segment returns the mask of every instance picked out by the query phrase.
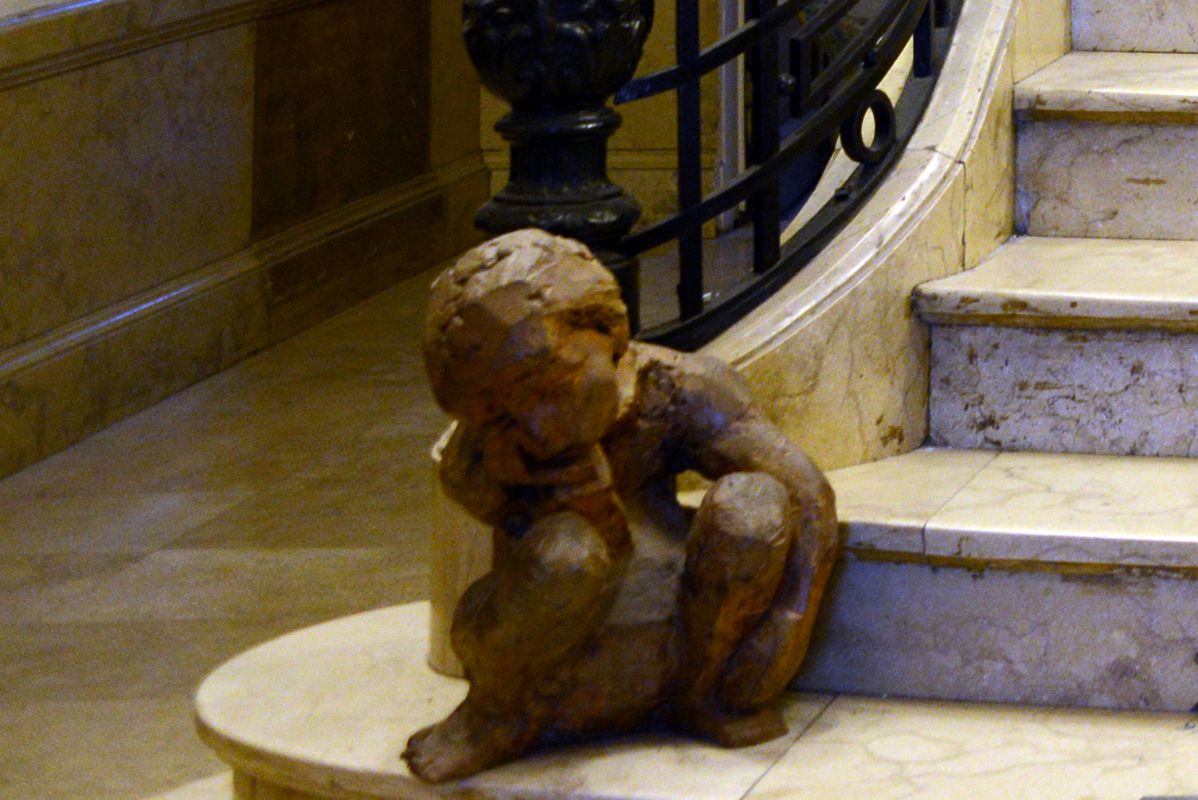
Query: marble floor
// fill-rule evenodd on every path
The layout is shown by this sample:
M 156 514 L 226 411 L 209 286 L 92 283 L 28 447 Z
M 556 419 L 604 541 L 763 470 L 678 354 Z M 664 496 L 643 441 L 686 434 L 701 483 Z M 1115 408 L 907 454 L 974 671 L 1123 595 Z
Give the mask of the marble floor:
M 221 763 L 194 737 L 191 715 L 192 693 L 206 672 L 250 645 L 319 620 L 426 597 L 431 475 L 426 452 L 445 422 L 423 384 L 419 347 L 424 292 L 432 273 L 412 280 L 7 480 L 0 482 L 0 785 L 3 800 L 128 800 L 148 796 L 223 772 Z

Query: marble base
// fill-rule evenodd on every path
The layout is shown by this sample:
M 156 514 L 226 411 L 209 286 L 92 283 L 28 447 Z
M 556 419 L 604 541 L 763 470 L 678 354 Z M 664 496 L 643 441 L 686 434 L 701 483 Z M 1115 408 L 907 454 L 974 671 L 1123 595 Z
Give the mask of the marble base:
M 1127 330 L 1079 331 L 981 326 L 938 326 L 933 329 L 929 444 L 946 447 L 1166 456 L 1198 456 L 1198 334 Z
M 1072 6 L 1074 47 L 1079 50 L 1169 52 L 1198 53 L 1198 0 L 1074 0 Z
M 441 800 L 528 800 L 834 800 L 879 797 L 931 800 L 967 796 L 988 800 L 1018 796 L 1024 800 L 1105 800 L 1198 792 L 1198 737 L 1192 716 L 993 707 L 794 694 L 784 700 L 791 734 L 768 744 L 732 751 L 656 733 L 550 751 L 456 784 L 432 788 L 411 778 L 397 755 L 410 732 L 447 712 L 463 695 L 464 683 L 432 674 L 422 663 L 427 603 L 373 611 L 303 630 L 250 650 L 222 666 L 203 683 L 196 701 L 200 735 L 234 768 L 233 791 L 236 800 Z M 927 642 L 918 629 L 893 628 L 894 637 Z M 873 603 L 864 617 L 891 620 Z M 893 582 L 884 583 L 879 599 L 890 599 Z M 1013 660 L 1023 652 L 1011 647 L 1002 654 Z M 1016 633 L 1019 624 L 1003 619 L 1004 626 Z M 1062 616 L 1057 629 L 1077 622 Z M 894 653 L 904 660 L 913 646 Z

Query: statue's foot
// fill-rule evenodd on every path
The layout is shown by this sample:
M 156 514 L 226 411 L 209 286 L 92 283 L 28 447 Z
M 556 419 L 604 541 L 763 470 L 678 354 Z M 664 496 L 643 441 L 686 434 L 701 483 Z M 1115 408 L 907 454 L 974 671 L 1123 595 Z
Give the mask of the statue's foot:
M 756 745 L 785 735 L 789 729 L 777 709 L 769 708 L 744 714 L 733 714 L 704 706 L 696 707 L 676 708 L 671 717 L 673 724 L 681 730 L 696 737 L 710 741 L 723 747 L 736 748 Z
M 444 721 L 421 730 L 410 738 L 402 756 L 413 773 L 425 781 L 436 783 L 466 777 L 514 758 L 530 748 L 533 742 L 519 720 L 498 717 L 477 712 L 464 702 Z

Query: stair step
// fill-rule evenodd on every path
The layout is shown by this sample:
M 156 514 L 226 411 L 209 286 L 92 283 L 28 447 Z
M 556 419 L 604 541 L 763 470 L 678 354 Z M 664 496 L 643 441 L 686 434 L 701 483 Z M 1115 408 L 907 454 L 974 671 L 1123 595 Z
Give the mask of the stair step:
M 931 385 L 928 444 L 946 447 L 1198 458 L 1198 243 L 1024 238 L 1010 241 L 974 270 L 918 287 L 913 301 L 922 316 L 931 323 Z
M 914 293 L 914 305 L 924 320 L 941 324 L 998 325 L 1055 328 L 1096 329 L 1127 328 L 1198 332 L 1198 241 L 1120 240 L 1031 237 L 1010 240 L 975 269 L 919 286 Z
M 1073 47 L 1079 50 L 1170 52 L 1198 52 L 1198 0 L 1072 0 Z
M 1198 54 L 1178 54 L 1104 52 L 1072 52 L 1016 84 L 1014 106 L 1020 116 L 1041 119 L 1064 118 L 1126 123 L 1190 123 L 1198 121 Z
M 1198 239 L 1198 160 L 1182 156 L 1198 149 L 1198 55 L 1184 54 L 1094 53 L 1073 52 L 1016 85 L 1015 106 L 1020 122 L 1018 127 L 1016 227 L 1019 232 L 1039 236 L 1164 239 Z
M 1086 566 L 1115 571 L 1133 568 L 1198 569 L 1198 460 L 926 448 L 907 455 L 830 473 L 848 548 L 861 556 L 877 559 L 889 555 L 921 559 L 943 565 L 1005 564 L 1012 570 Z
M 799 684 L 806 689 L 984 701 L 1188 711 L 1198 702 L 1198 464 L 1187 460 L 924 449 L 901 457 L 831 472 L 848 553 L 829 591 L 816 640 Z

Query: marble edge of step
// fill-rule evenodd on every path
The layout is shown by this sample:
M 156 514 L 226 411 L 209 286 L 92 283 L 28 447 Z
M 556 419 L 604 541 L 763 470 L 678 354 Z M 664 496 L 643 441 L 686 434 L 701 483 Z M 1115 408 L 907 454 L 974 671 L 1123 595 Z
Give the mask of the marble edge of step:
M 1198 241 L 1080 239 L 1018 236 L 1003 244 L 974 269 L 916 286 L 911 296 L 912 307 L 922 320 L 934 324 L 1086 330 L 1135 330 L 1198 333 Z
M 1017 119 L 1024 121 L 1066 120 L 1076 122 L 1136 125 L 1198 124 L 1198 54 L 1076 51 L 1067 54 L 1016 84 L 1014 92 L 1014 109 Z
M 1037 469 L 1074 462 L 1089 470 L 1142 473 L 1161 465 L 1176 479 L 1178 472 L 1193 473 L 1191 484 L 1198 487 L 1198 459 L 1029 452 L 976 451 L 927 447 L 886 460 L 828 472 L 837 494 L 845 557 L 862 561 L 920 565 L 970 571 L 1045 572 L 1080 578 L 1110 576 L 1198 580 L 1198 529 L 1192 538 L 1136 534 L 1129 529 L 1121 536 L 1114 526 L 1101 531 L 1049 525 L 1043 529 L 1012 519 L 987 530 L 993 519 L 974 526 L 958 507 L 945 515 L 984 470 Z M 943 462 L 938 469 L 960 473 L 956 487 L 927 507 L 925 487 L 937 459 Z M 884 491 L 909 496 L 911 503 L 878 500 Z M 858 480 L 866 470 L 874 473 L 873 483 Z

